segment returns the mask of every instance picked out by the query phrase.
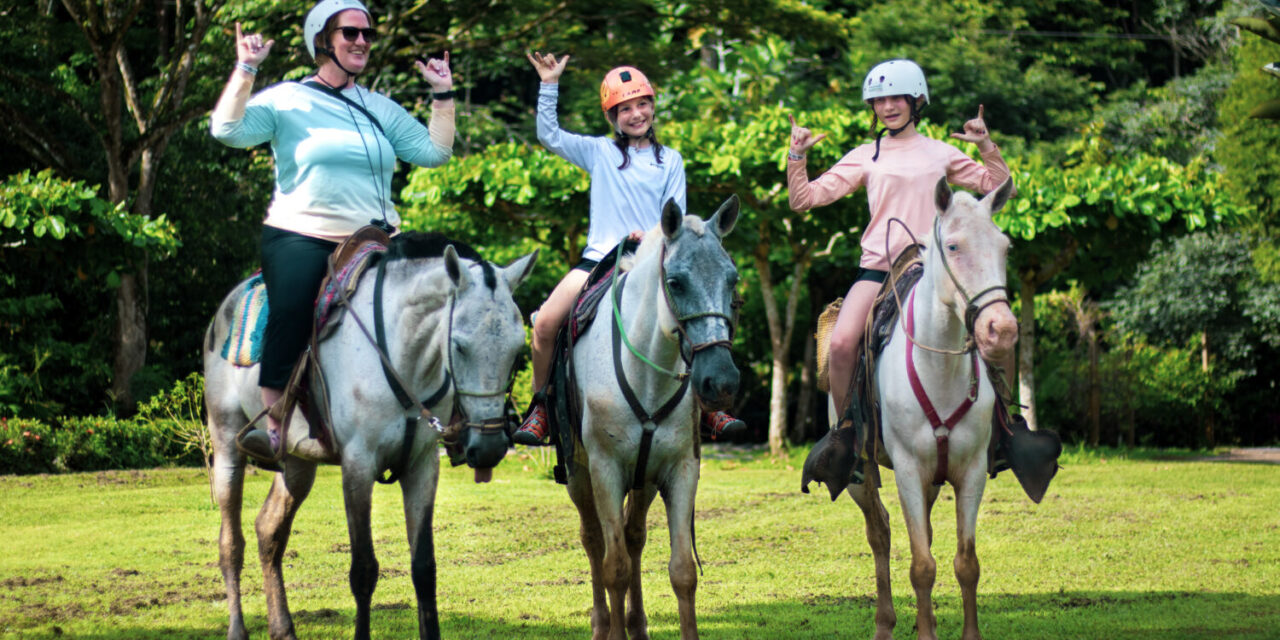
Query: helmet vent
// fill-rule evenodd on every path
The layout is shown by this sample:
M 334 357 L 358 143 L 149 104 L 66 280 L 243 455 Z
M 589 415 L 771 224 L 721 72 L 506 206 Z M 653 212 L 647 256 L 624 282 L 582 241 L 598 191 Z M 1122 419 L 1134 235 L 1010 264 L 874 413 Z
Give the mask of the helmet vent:
M 620 80 L 623 82 L 630 82 L 632 79 L 631 73 L 628 71 L 624 71 L 620 73 Z

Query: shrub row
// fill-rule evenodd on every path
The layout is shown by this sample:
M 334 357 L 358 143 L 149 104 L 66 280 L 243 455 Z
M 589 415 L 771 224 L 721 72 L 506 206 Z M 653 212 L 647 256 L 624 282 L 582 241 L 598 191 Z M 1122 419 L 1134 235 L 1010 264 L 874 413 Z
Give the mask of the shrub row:
M 145 468 L 170 465 L 195 466 L 202 464 L 200 448 L 191 446 L 183 436 L 197 426 L 185 421 L 170 419 L 119 419 L 111 417 L 65 418 L 48 421 L 8 418 L 0 418 L 0 474 L 60 473 L 65 472 Z

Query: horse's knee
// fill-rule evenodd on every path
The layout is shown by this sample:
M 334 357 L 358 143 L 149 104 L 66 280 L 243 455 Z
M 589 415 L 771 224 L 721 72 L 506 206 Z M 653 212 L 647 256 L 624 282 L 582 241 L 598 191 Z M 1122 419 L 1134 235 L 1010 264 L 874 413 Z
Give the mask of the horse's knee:
M 974 541 L 968 540 L 961 544 L 953 563 L 958 583 L 962 585 L 969 585 L 976 584 L 980 577 L 980 565 L 976 553 Z
M 353 595 L 358 598 L 366 598 L 371 597 L 376 588 L 379 574 L 379 565 L 375 558 L 370 558 L 363 560 L 354 557 L 349 572 L 349 583 Z
M 697 573 L 692 559 L 687 557 L 678 558 L 674 557 L 669 561 L 668 570 L 671 584 L 674 591 L 678 594 L 692 593 L 696 590 L 697 580 Z
M 927 588 L 932 587 L 936 579 L 936 562 L 932 556 L 928 555 L 924 555 L 920 557 L 914 557 L 911 564 L 910 575 L 913 586 L 920 588 Z

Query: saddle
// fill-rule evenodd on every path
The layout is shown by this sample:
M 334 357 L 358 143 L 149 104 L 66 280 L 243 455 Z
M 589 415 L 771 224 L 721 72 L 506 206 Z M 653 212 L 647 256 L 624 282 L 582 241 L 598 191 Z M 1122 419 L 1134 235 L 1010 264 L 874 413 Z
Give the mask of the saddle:
M 841 418 L 837 426 L 817 442 L 806 459 L 802 474 L 802 492 L 807 493 L 810 481 L 826 484 L 833 501 L 851 484 L 862 484 L 865 460 L 871 460 L 892 470 L 892 464 L 882 447 L 883 437 L 874 376 L 877 358 L 892 335 L 899 311 L 898 300 L 904 300 L 923 274 L 923 245 L 911 244 L 898 256 L 873 305 L 846 398 L 848 405 L 839 409 Z M 1022 416 L 1009 414 L 1008 408 L 1012 401 L 1012 393 L 1001 368 L 988 364 L 987 373 L 997 395 L 992 417 L 993 427 L 988 449 L 988 474 L 994 479 L 1001 470 L 1012 469 L 1024 491 L 1034 503 L 1040 502 L 1058 468 L 1057 459 L 1061 452 L 1061 438 L 1051 430 L 1031 431 Z M 831 305 L 838 311 L 841 300 L 837 300 Z M 833 326 L 836 316 L 832 312 L 829 321 Z M 820 342 L 819 349 L 824 350 L 829 346 Z M 819 361 L 825 364 L 830 358 L 820 357 Z M 824 379 L 826 371 L 820 371 L 819 380 Z
M 315 310 L 315 321 L 308 345 L 295 364 L 280 400 L 255 416 L 237 437 L 237 443 L 243 434 L 253 428 L 266 414 L 280 422 L 283 436 L 287 437 L 294 408 L 300 408 L 307 420 L 310 438 L 316 440 L 335 462 L 337 454 L 333 439 L 327 386 L 318 358 L 318 344 L 333 333 L 341 319 L 343 307 L 337 302 L 354 294 L 364 271 L 377 263 L 390 242 L 389 236 L 379 227 L 365 226 L 344 240 L 329 257 L 327 274 L 320 284 Z M 282 446 L 276 459 L 261 465 L 265 468 L 276 467 L 285 450 Z
M 555 481 L 560 484 L 568 484 L 572 466 L 568 462 L 572 460 L 577 450 L 576 444 L 581 435 L 582 401 L 576 385 L 573 367 L 573 344 L 593 324 L 600 306 L 610 288 L 614 272 L 618 267 L 619 254 L 632 253 L 638 245 L 636 241 L 626 240 L 608 253 L 593 269 L 578 296 L 571 312 L 557 334 L 549 380 L 546 388 L 535 395 L 533 402 L 544 402 L 547 409 L 552 444 L 556 447 L 557 462 L 554 471 Z

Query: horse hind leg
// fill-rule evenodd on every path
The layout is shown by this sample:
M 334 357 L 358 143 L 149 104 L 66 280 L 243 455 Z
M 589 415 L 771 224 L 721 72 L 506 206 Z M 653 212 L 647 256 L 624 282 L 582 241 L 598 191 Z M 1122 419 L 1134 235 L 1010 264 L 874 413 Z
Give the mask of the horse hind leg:
M 591 580 L 593 602 L 590 620 L 592 631 L 592 640 L 605 640 L 609 635 L 609 613 L 604 582 L 602 565 L 604 553 L 603 535 L 595 505 L 591 480 L 585 469 L 578 468 L 569 481 L 568 488 L 571 499 L 577 507 L 580 519 L 580 537 L 588 558 Z
M 219 566 L 226 590 L 229 613 L 227 640 L 247 640 L 248 636 L 243 617 L 240 582 L 244 561 L 245 540 L 242 529 L 243 486 L 245 467 L 245 457 L 234 446 L 234 428 L 219 428 L 224 424 L 232 424 L 225 418 L 214 421 L 215 410 L 210 410 L 210 419 L 208 427 L 213 443 L 214 452 L 210 473 L 211 493 L 220 510 L 221 520 L 219 538 Z
M 648 640 L 647 619 L 643 604 L 640 561 L 647 539 L 647 513 L 657 492 L 652 488 L 647 488 L 643 491 L 633 491 L 629 494 L 625 511 L 624 532 L 628 554 L 631 562 L 631 578 L 628 590 L 627 630 L 631 640 Z
M 293 458 L 286 460 L 285 471 L 276 474 L 272 486 L 255 522 L 259 548 L 259 558 L 264 575 L 263 587 L 268 607 L 268 635 L 273 640 L 292 640 L 297 638 L 288 608 L 282 572 L 282 562 L 290 534 L 292 523 L 298 509 L 309 493 L 314 481 L 316 469 L 315 463 Z
M 868 470 L 863 484 L 849 486 L 849 493 L 863 513 L 866 526 L 866 536 L 873 555 L 877 589 L 875 618 L 876 626 L 874 640 L 892 640 L 892 632 L 896 624 L 896 614 L 893 606 L 890 573 L 890 551 L 891 533 L 887 511 L 880 498 L 879 490 L 880 474 L 879 467 L 873 463 L 867 465 Z

